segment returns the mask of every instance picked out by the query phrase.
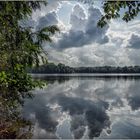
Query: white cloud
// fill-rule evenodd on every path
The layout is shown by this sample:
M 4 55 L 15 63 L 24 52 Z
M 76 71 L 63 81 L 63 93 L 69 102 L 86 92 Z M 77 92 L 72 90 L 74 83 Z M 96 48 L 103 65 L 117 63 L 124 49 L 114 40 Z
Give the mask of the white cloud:
M 36 26 L 37 30 L 38 30 L 43 28 L 47 26 L 53 25 L 57 25 L 58 24 L 58 20 L 57 13 L 55 12 L 51 12 L 47 14 L 46 15 L 39 18 L 37 28 Z
M 109 27 L 108 25 L 103 28 L 97 27 L 97 23 L 100 17 L 101 17 L 101 13 L 100 10 L 93 7 L 89 7 L 88 12 L 88 16 L 86 20 L 85 16 L 86 17 L 84 10 L 80 5 L 76 5 L 73 9 L 71 16 L 70 22 L 72 26 L 71 25 L 71 29 L 68 32 L 61 34 L 61 39 L 54 43 L 53 46 L 54 47 L 57 49 L 64 49 L 74 47 L 82 47 L 82 46 L 94 43 L 96 43 L 96 42 L 100 44 L 106 43 L 108 42 L 108 38 L 106 35 L 107 31 Z
M 51 12 L 56 12 L 57 14 L 57 12 L 61 7 L 61 2 L 56 1 L 52 0 L 51 1 L 49 0 L 47 6 L 43 5 L 42 4 L 41 9 L 37 10 L 33 13 L 32 17 L 35 21 L 39 20 L 37 19 L 41 17 L 41 16 L 45 16 L 47 14 Z
M 139 45 L 140 35 L 139 37 L 140 29 L 139 27 L 140 23 L 139 18 L 135 19 L 128 23 L 123 22 L 119 20 L 112 20 L 109 25 L 101 29 L 97 28 L 97 22 L 101 15 L 101 13 L 99 9 L 91 7 L 85 7 L 84 4 L 76 2 L 75 3 L 71 2 L 65 2 L 51 1 L 47 9 L 46 7 L 42 7 L 41 11 L 35 13 L 30 23 L 33 25 L 42 27 L 46 25 L 55 24 L 59 25 L 61 32 L 59 36 L 58 34 L 54 37 L 54 41 L 53 45 L 56 47 L 49 47 L 47 43 L 45 46 L 46 51 L 48 51 L 48 56 L 49 60 L 58 63 L 60 62 L 72 66 L 91 66 L 112 65 L 116 66 L 133 65 L 139 65 L 140 55 Z M 63 5 L 68 5 L 69 9 L 64 8 Z M 67 21 L 69 24 L 66 23 L 66 19 Z M 72 8 L 73 5 L 73 10 Z
M 135 34 L 132 34 L 130 39 L 129 42 L 128 47 L 134 49 L 140 49 L 140 36 Z

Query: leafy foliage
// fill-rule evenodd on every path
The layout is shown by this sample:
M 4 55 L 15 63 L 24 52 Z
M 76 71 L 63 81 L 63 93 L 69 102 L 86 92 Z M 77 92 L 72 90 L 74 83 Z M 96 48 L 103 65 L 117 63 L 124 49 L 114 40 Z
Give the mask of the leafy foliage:
M 11 105 L 11 101 L 7 100 L 5 100 L 5 98 L 0 97 L 0 139 L 10 139 L 29 138 L 27 139 L 31 138 L 32 134 L 33 127 L 31 122 L 27 120 L 24 119 L 21 114 L 19 106 L 18 107 L 16 103 L 13 107 L 13 105 Z
M 20 135 L 18 134 L 22 132 L 20 128 L 26 127 L 26 123 L 28 125 L 30 124 L 22 118 L 19 113 L 20 113 L 19 107 L 24 104 L 24 99 L 28 97 L 32 97 L 31 91 L 36 87 L 41 87 L 45 84 L 33 79 L 27 72 L 27 69 L 33 67 L 34 65 L 38 66 L 42 61 L 42 63 L 46 62 L 46 55 L 42 47 L 42 43 L 47 42 L 52 42 L 51 37 L 55 32 L 60 30 L 55 26 L 49 26 L 37 31 L 33 31 L 31 27 L 25 27 L 21 26 L 20 21 L 28 19 L 31 15 L 33 11 L 40 8 L 42 4 L 46 4 L 46 2 L 40 1 L 1 1 L 0 4 L 0 113 L 0 138 L 30 138 L 26 134 Z
M 18 23 L 22 20 L 29 18 L 30 17 L 34 9 L 35 10 L 41 7 L 41 4 L 46 4 L 46 2 L 30 1 L 4 1 L 0 2 L 0 10 L 1 8 L 0 17 L 0 55 L 2 56 L 0 60 L 1 64 L 0 65 L 0 93 L 3 98 L 7 98 L 11 100 L 15 100 L 21 103 L 23 99 L 27 96 L 28 97 L 32 95 L 28 92 L 32 90 L 37 86 L 41 87 L 42 83 L 33 80 L 32 77 L 27 74 L 27 68 L 36 65 L 38 66 L 42 60 L 42 63 L 46 62 L 46 54 L 43 49 L 42 47 L 42 43 L 48 41 L 46 42 L 51 42 L 51 36 L 56 33 L 55 32 L 60 30 L 55 25 L 43 28 L 43 29 L 37 31 L 33 31 L 31 28 L 27 27 L 23 27 Z
M 133 19 L 137 16 L 140 11 L 140 1 L 104 1 L 103 4 L 103 9 L 105 14 L 102 16 L 98 23 L 99 26 L 102 27 L 108 23 L 111 19 L 113 19 L 121 17 L 121 12 L 120 14 L 121 9 L 124 9 L 125 12 L 124 13 L 122 16 L 122 21 L 123 19 L 126 23 L 127 22 Z

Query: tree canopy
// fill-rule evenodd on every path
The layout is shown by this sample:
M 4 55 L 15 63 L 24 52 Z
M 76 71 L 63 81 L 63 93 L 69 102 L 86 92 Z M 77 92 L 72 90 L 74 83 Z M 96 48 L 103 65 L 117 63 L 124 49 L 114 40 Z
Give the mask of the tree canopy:
M 51 42 L 51 35 L 55 34 L 55 32 L 60 30 L 55 25 L 43 28 L 43 29 L 37 31 L 33 31 L 30 27 L 22 27 L 19 22 L 28 18 L 31 16 L 32 12 L 37 9 L 41 7 L 41 4 L 46 4 L 46 2 L 20 1 L 2 1 L 4 2 L 0 2 L 0 6 L 1 10 L 0 15 L 0 52 L 1 60 L 0 58 L 1 63 L 0 70 L 1 70 L 0 75 L 0 91 L 2 96 L 5 96 L 7 93 L 7 97 L 10 98 L 14 96 L 14 101 L 16 98 L 19 102 L 24 97 L 26 93 L 34 88 L 38 85 L 40 85 L 40 84 L 33 81 L 31 77 L 27 74 L 27 71 L 26 71 L 28 67 L 32 67 L 34 65 L 39 65 L 40 61 L 45 62 L 46 60 L 45 52 L 43 51 L 42 44 L 44 42 Z M 3 94 L 5 88 L 6 92 L 4 93 Z
M 98 23 L 98 26 L 102 27 L 106 25 L 111 19 L 121 18 L 123 21 L 128 22 L 135 18 L 138 14 L 140 11 L 140 1 L 138 0 L 137 1 L 133 0 L 128 1 L 128 0 L 124 1 L 126 0 L 116 0 L 112 1 L 108 0 L 103 0 L 101 5 L 104 13 L 103 14 L 101 18 Z M 94 5 L 94 0 L 77 0 L 80 1 L 86 4 L 87 3 L 93 5 Z M 122 10 L 123 8 L 123 12 L 121 12 Z
M 42 4 L 46 4 L 46 2 L 40 1 L 1 1 L 0 4 L 0 110 L 1 114 L 0 119 L 0 138 L 19 138 L 20 127 L 26 127 L 26 121 L 19 116 L 18 109 L 20 105 L 23 105 L 25 97 L 32 97 L 31 90 L 38 86 L 41 87 L 44 85 L 40 82 L 32 79 L 32 77 L 27 73 L 27 69 L 35 65 L 39 65 L 40 61 L 46 62 L 46 55 L 42 47 L 42 42 L 51 42 L 51 36 L 56 32 L 60 30 L 55 25 L 47 27 L 37 31 L 33 31 L 31 27 L 25 27 L 21 26 L 20 21 L 28 19 L 31 15 L 33 11 L 40 8 Z M 26 138 L 22 136 L 21 138 Z M 27 124 L 28 126 L 28 121 Z
M 104 15 L 102 15 L 102 16 L 98 23 L 99 26 L 102 27 L 105 25 L 112 19 L 118 18 L 122 18 L 123 21 L 128 22 L 135 18 L 138 14 L 140 11 L 140 1 L 104 1 L 103 4 Z M 125 11 L 121 13 L 120 11 L 123 9 Z

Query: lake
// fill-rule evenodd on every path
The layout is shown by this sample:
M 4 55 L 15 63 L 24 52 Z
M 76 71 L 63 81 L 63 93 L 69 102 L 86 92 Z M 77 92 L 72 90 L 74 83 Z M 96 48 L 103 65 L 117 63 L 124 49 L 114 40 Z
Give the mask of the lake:
M 33 134 L 33 138 L 40 138 L 51 139 L 55 138 L 68 139 L 94 139 L 92 138 L 101 139 L 106 139 L 104 138 L 113 139 L 117 138 L 119 139 L 123 138 L 134 139 L 140 139 L 140 75 L 136 74 L 111 74 L 106 75 L 102 74 L 91 74 L 59 75 L 33 75 L 35 78 L 43 80 L 48 82 L 48 85 L 42 89 L 37 89 L 33 91 L 34 97 L 32 100 L 28 99 L 25 103 L 23 114 L 26 118 L 31 120 L 34 125 Z

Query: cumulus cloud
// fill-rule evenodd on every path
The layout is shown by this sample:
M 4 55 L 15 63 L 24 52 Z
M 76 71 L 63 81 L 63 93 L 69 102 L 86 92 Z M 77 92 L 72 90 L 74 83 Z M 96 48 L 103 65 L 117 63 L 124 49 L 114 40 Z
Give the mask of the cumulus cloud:
M 139 62 L 140 58 L 140 54 L 139 56 L 140 52 L 140 49 L 129 49 L 126 51 L 128 58 L 129 61 L 130 59 L 130 63 L 128 64 L 133 65 L 140 65 L 140 60 Z
M 39 16 L 37 20 L 33 17 L 33 16 L 27 19 L 28 20 L 23 20 L 18 23 L 23 27 L 30 27 L 35 30 L 39 30 L 45 27 L 53 25 L 58 25 L 58 24 L 62 25 L 61 24 L 60 22 L 57 14 L 56 11 L 49 11 L 49 12 L 44 15 L 44 14 Z
M 59 9 L 61 6 L 61 2 L 57 2 L 53 0 L 49 1 L 51 0 L 49 0 L 47 5 L 45 6 L 46 5 L 41 5 L 41 8 L 35 11 L 33 11 L 32 16 L 26 20 L 22 21 L 20 21 L 20 25 L 24 27 L 30 27 L 35 30 L 39 30 L 45 27 L 52 25 L 58 25 L 58 23 L 61 27 L 62 22 L 61 24 L 58 16 L 57 13 Z
M 42 16 L 44 16 L 49 13 L 53 12 L 57 12 L 61 7 L 61 2 L 53 0 L 48 0 L 48 4 L 46 6 L 42 5 L 41 8 L 41 9 L 34 11 L 32 15 L 32 18 L 36 21 Z
M 64 49 L 74 47 L 79 47 L 93 43 L 97 43 L 101 44 L 106 43 L 108 42 L 108 38 L 106 34 L 109 27 L 108 24 L 106 27 L 102 28 L 97 27 L 97 23 L 100 17 L 101 17 L 101 13 L 100 10 L 95 8 L 91 6 L 88 10 L 88 15 L 86 19 L 86 17 L 84 9 L 79 5 L 76 5 L 73 9 L 73 11 L 71 15 L 70 21 L 71 25 L 71 29 L 67 32 L 66 32 L 61 35 L 61 39 L 60 39 L 56 42 L 53 44 L 55 48 L 60 49 Z
M 132 21 L 127 24 L 126 23 L 114 20 L 110 24 L 103 28 L 97 28 L 96 24 L 101 15 L 101 13 L 99 9 L 93 7 L 85 8 L 82 3 L 65 2 L 61 2 L 53 0 L 50 0 L 47 6 L 42 6 L 41 10 L 36 11 L 33 15 L 28 21 L 24 22 L 24 26 L 30 26 L 37 30 L 46 26 L 51 25 L 58 25 L 60 29 L 61 33 L 53 37 L 54 43 L 50 44 L 54 47 L 47 46 L 48 44 L 44 45 L 46 51 L 48 51 L 48 59 L 56 63 L 63 63 L 72 66 L 93 66 L 112 65 L 116 66 L 133 65 L 139 65 L 140 63 L 139 58 L 140 60 L 140 54 L 139 56 L 140 51 L 139 46 L 140 42 L 139 29 L 139 17 L 135 20 Z M 71 5 L 70 7 L 66 5 Z
M 85 16 L 85 12 L 81 5 L 77 4 L 75 7 L 74 5 L 73 12 L 72 14 L 78 16 L 80 18 L 85 18 L 86 14 Z
M 128 47 L 134 49 L 140 49 L 140 36 L 135 34 L 132 34 L 130 39 L 129 42 Z
M 86 45 L 81 48 L 80 47 L 76 47 L 65 49 L 60 51 L 54 50 L 49 50 L 48 52 L 48 56 L 49 60 L 53 61 L 57 63 L 61 62 L 67 65 L 68 65 L 76 67 L 81 66 L 102 66 L 106 65 L 117 66 L 115 65 L 123 66 L 125 62 L 125 65 L 129 65 L 130 64 L 130 60 L 128 57 L 127 51 L 123 47 L 121 50 L 120 46 L 115 46 L 115 44 L 111 43 L 105 45 L 101 45 L 97 44 Z
M 56 11 L 60 9 L 61 8 L 61 4 L 62 2 L 54 0 L 48 0 L 48 4 L 47 5 L 46 10 L 51 11 Z
M 85 21 L 86 15 L 84 9 L 80 6 L 82 5 L 77 4 L 79 5 L 77 5 L 74 7 L 70 17 L 70 23 L 72 27 L 70 27 L 74 30 L 80 30 L 84 31 L 85 29 L 86 19 Z
M 51 12 L 49 13 L 44 16 L 40 18 L 39 18 L 37 27 L 35 28 L 38 30 L 42 29 L 43 28 L 51 25 L 55 25 L 58 24 L 58 18 L 56 12 Z

